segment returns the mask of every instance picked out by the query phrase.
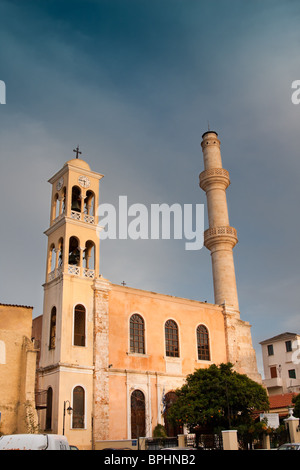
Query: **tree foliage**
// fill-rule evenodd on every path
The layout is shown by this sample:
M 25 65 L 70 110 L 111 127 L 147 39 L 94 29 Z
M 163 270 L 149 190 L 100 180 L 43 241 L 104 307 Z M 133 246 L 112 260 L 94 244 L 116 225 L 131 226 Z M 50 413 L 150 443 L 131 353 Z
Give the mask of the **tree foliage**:
M 249 378 L 248 376 L 235 372 L 231 363 L 218 365 L 212 365 L 206 369 L 198 369 L 194 373 L 187 376 L 186 382 L 181 388 L 176 391 L 178 398 L 169 411 L 168 417 L 174 422 L 178 424 L 187 425 L 190 430 L 201 427 L 212 430 L 218 428 L 228 429 L 242 425 L 250 425 L 253 421 L 253 410 L 266 411 L 269 409 L 269 400 L 265 389 L 259 384 Z
M 300 418 L 300 394 L 299 394 L 294 397 L 293 397 L 292 401 L 294 405 L 293 415 L 298 418 Z
M 159 424 L 157 424 L 154 429 L 153 432 L 153 437 L 156 438 L 165 438 L 167 437 L 167 433 L 165 427 L 163 425 Z

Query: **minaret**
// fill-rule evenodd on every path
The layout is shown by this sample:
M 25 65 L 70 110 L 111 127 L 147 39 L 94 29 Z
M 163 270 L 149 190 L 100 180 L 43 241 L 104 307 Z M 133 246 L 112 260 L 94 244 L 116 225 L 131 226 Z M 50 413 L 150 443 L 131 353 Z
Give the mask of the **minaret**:
M 239 308 L 236 281 L 233 254 L 233 248 L 236 244 L 238 240 L 235 228 L 230 226 L 229 221 L 226 194 L 226 190 L 230 183 L 229 173 L 222 166 L 220 147 L 220 141 L 216 132 L 209 130 L 203 134 L 201 143 L 204 161 L 204 171 L 199 175 L 200 187 L 206 192 L 209 227 L 204 234 L 204 244 L 211 252 L 215 303 L 219 305 L 224 304 L 236 311 L 239 312 Z
M 203 134 L 201 143 L 204 161 L 204 171 L 200 173 L 199 180 L 200 187 L 206 192 L 209 227 L 204 233 L 204 244 L 211 252 L 215 303 L 223 306 L 227 351 L 227 360 L 233 364 L 237 372 L 243 373 L 261 384 L 261 377 L 257 369 L 256 357 L 251 338 L 250 324 L 240 318 L 233 254 L 233 249 L 238 241 L 235 228 L 230 227 L 226 195 L 226 190 L 230 184 L 229 172 L 222 167 L 220 147 L 220 141 L 216 132 L 209 130 Z

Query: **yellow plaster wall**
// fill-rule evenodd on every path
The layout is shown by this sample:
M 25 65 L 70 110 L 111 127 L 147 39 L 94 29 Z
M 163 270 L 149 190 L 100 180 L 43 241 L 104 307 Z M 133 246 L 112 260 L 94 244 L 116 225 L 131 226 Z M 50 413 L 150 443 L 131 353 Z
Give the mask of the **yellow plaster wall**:
M 179 330 L 180 357 L 182 361 L 182 374 L 186 375 L 199 366 L 204 366 L 208 363 L 197 360 L 197 352 L 196 329 L 199 324 L 203 324 L 208 328 L 210 340 L 211 362 L 220 363 L 226 361 L 225 329 L 222 308 L 214 305 L 140 290 L 113 286 L 109 300 L 109 355 L 113 368 L 132 369 L 165 372 L 165 351 L 164 328 L 165 323 L 168 319 L 172 319 L 177 323 Z M 145 334 L 146 352 L 144 356 L 131 354 L 129 342 L 129 320 L 133 313 L 138 313 L 143 317 L 145 324 Z
M 186 374 L 193 373 L 195 369 L 208 367 L 212 363 L 217 363 L 227 362 L 225 326 L 222 308 L 215 305 L 114 285 L 109 295 L 109 362 L 111 366 L 109 370 L 109 431 L 110 439 L 119 439 L 130 438 L 130 396 L 133 390 L 138 388 L 144 392 L 147 402 L 146 409 L 151 411 L 151 416 L 148 416 L 147 435 L 151 433 L 159 419 L 162 388 L 166 393 L 183 385 Z M 129 320 L 133 313 L 138 313 L 143 317 L 145 324 L 145 344 L 146 350 L 144 355 L 130 353 L 129 332 Z M 178 324 L 179 334 L 180 358 L 171 359 L 165 358 L 165 337 L 164 326 L 167 319 L 172 319 Z M 209 332 L 211 361 L 198 361 L 196 329 L 199 324 L 204 324 Z
M 32 315 L 32 307 L 27 307 L 12 305 L 0 305 L 0 340 L 5 349 L 5 359 L 3 356 L 0 362 L 0 410 L 1 414 L 0 431 L 5 434 L 20 432 L 36 431 L 37 419 L 35 408 L 34 394 L 35 386 L 36 352 L 31 341 Z M 28 412 L 32 413 L 29 419 Z

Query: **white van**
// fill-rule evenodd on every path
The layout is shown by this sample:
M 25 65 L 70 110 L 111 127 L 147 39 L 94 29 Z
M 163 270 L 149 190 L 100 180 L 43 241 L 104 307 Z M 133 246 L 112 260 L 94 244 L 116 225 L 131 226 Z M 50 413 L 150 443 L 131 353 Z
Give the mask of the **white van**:
M 13 435 L 3 435 L 0 439 L 0 450 L 70 450 L 70 447 L 66 437 L 61 435 L 49 434 L 15 434 Z

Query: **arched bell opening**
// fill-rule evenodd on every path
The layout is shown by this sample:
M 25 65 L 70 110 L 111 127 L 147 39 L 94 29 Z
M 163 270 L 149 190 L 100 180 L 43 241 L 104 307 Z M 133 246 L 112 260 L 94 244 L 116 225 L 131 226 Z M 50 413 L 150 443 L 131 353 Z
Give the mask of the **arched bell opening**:
M 66 187 L 64 187 L 62 191 L 62 213 L 63 215 L 66 211 Z
M 85 247 L 83 261 L 83 267 L 87 269 L 94 270 L 95 268 L 95 244 L 94 242 L 89 240 L 89 241 L 86 242 Z
M 63 265 L 63 252 L 64 248 L 63 243 L 63 238 L 60 238 L 58 244 L 58 268 L 61 268 Z
M 55 196 L 55 218 L 57 218 L 60 214 L 60 205 L 59 196 L 57 193 Z
M 73 186 L 72 189 L 72 195 L 71 206 L 71 210 L 77 212 L 81 212 L 81 189 L 77 186 Z
M 59 197 L 58 193 L 56 193 L 53 198 L 52 205 L 51 220 L 54 221 L 59 215 Z
M 54 306 L 51 311 L 50 322 L 50 326 L 49 345 L 49 350 L 51 349 L 55 349 L 56 333 L 56 307 Z
M 71 236 L 69 242 L 69 251 L 68 264 L 71 265 L 75 266 L 79 266 L 80 262 L 80 258 L 79 239 L 78 241 L 77 237 Z
M 50 252 L 49 267 L 48 272 L 53 272 L 55 270 L 56 264 L 56 251 L 55 246 L 53 243 L 50 247 Z
M 86 192 L 86 196 L 84 200 L 84 213 L 88 215 L 93 216 L 95 215 L 95 196 L 93 192 L 94 191 L 89 190 Z

